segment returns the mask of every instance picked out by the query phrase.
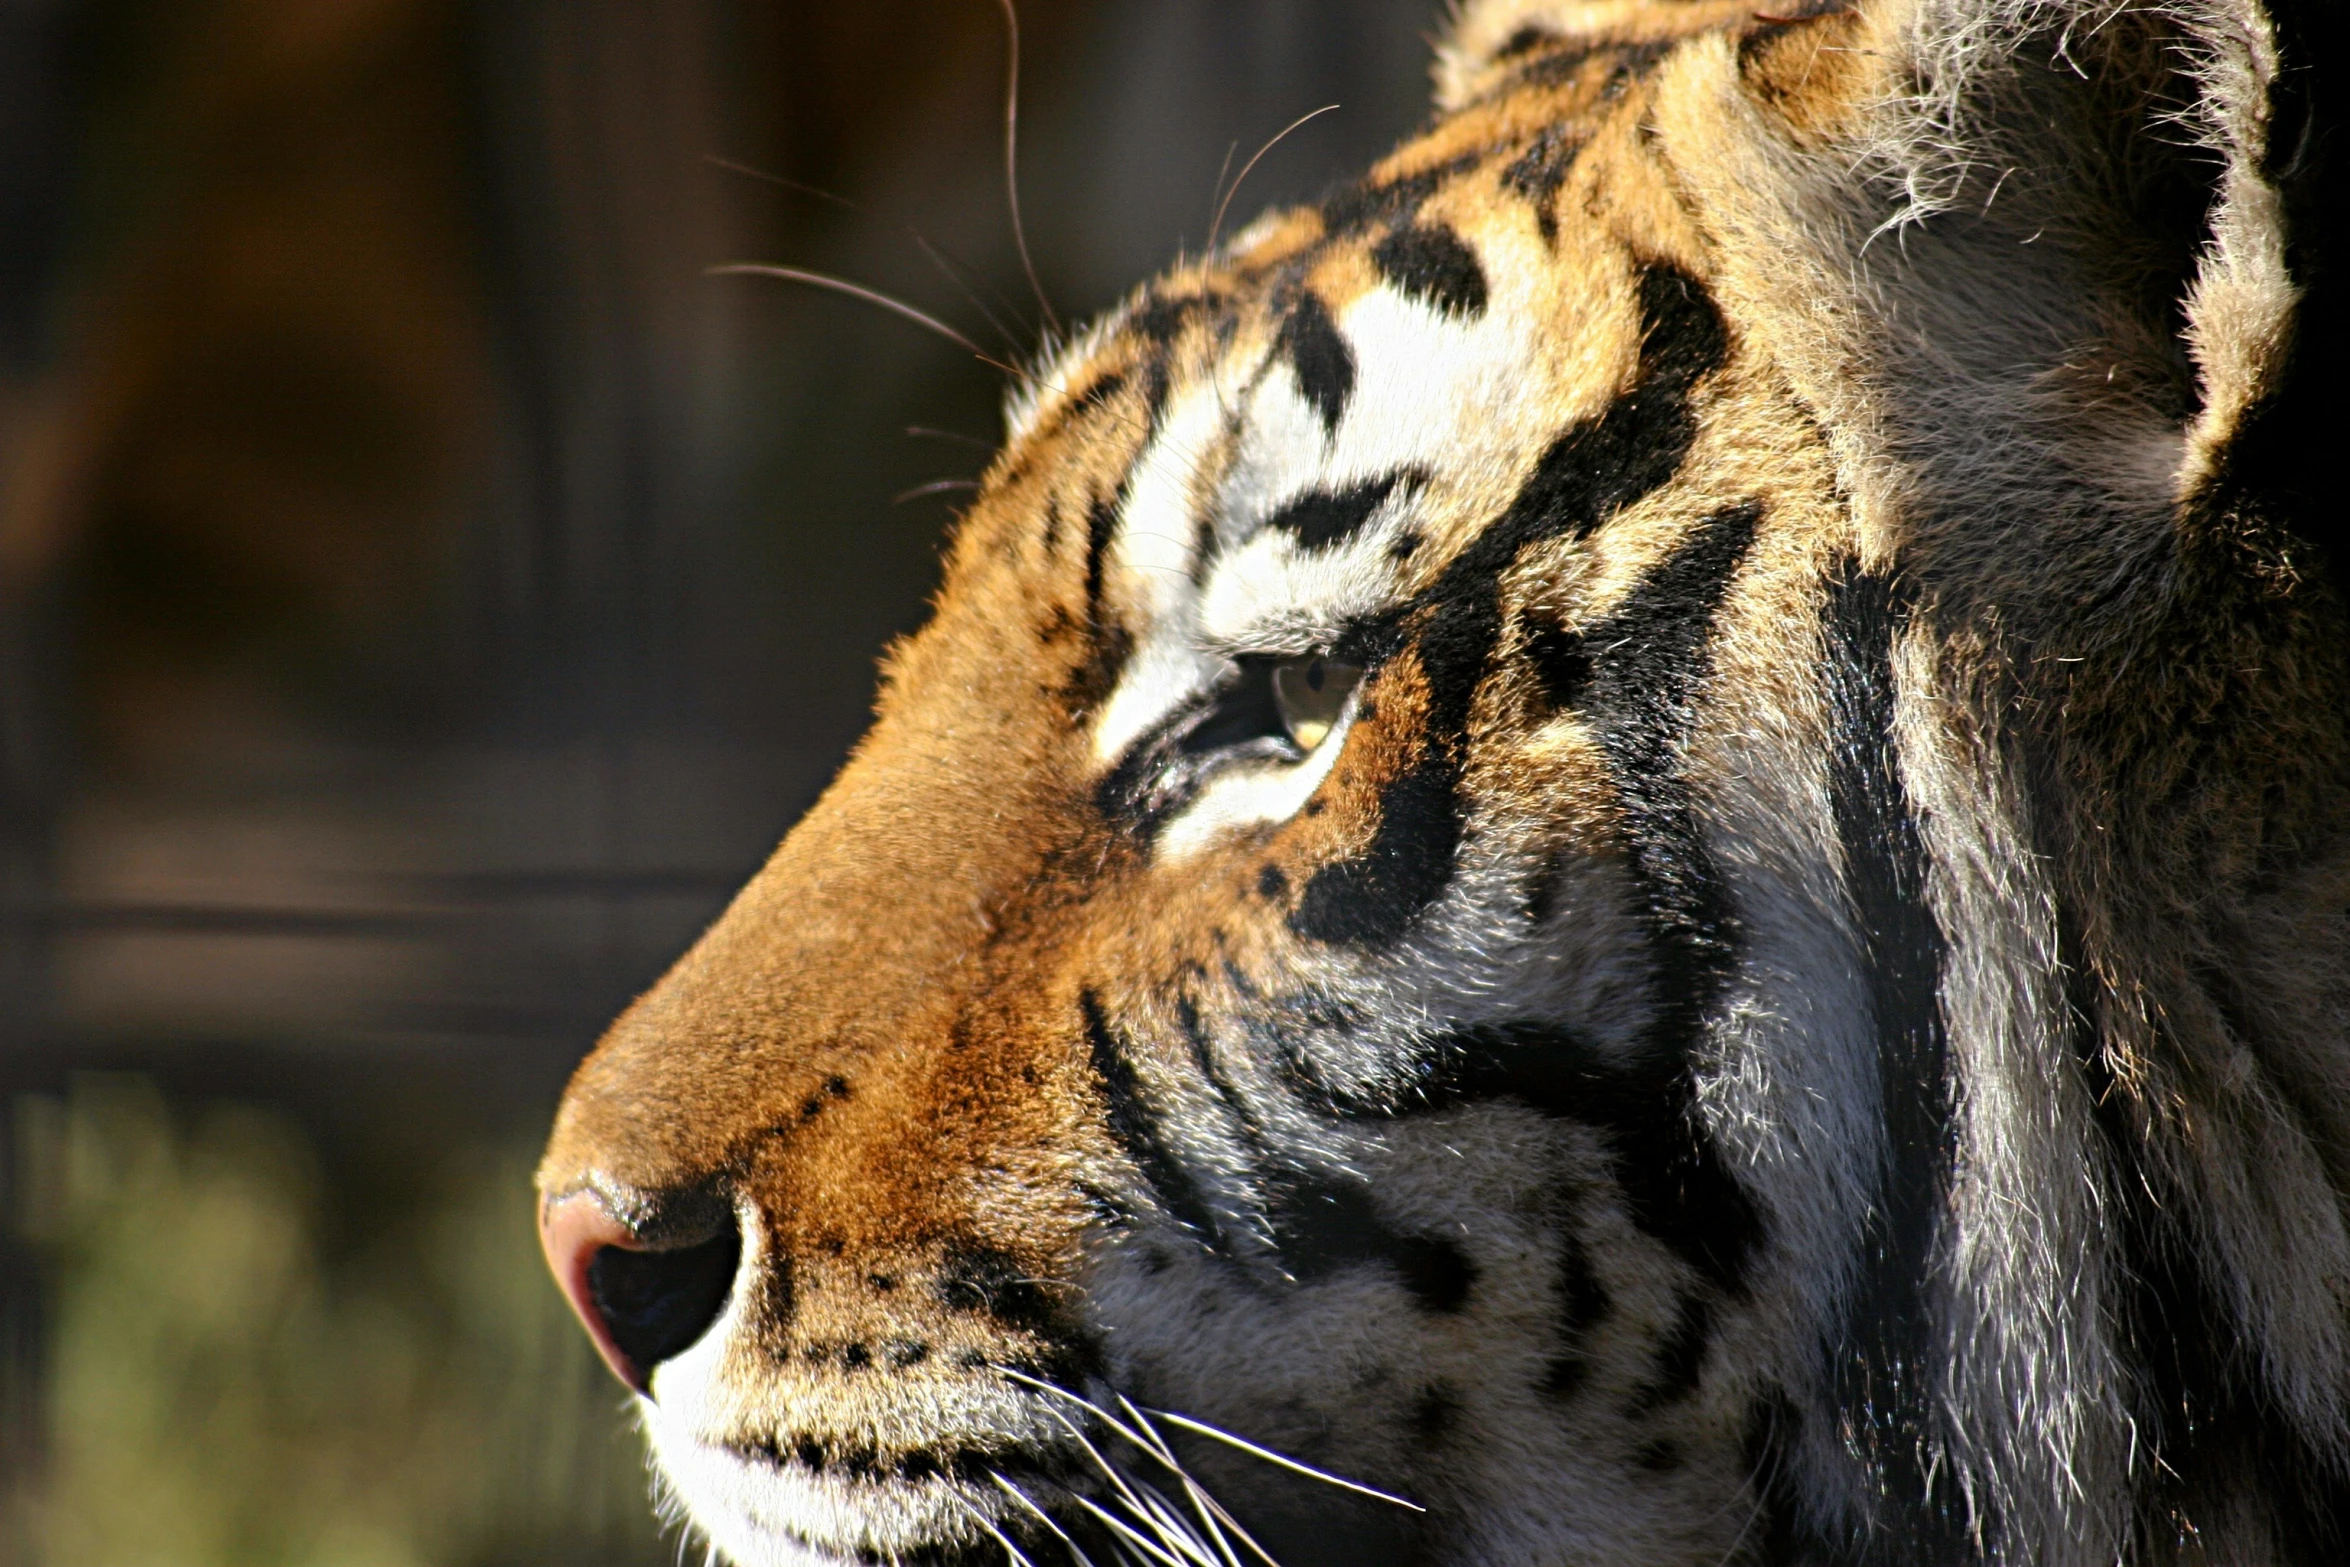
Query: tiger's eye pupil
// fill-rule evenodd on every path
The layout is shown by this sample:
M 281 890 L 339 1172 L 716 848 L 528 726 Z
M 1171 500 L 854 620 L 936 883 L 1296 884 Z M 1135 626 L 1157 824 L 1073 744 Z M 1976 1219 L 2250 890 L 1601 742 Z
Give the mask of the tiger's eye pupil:
M 1290 660 L 1275 667 L 1271 681 L 1279 712 L 1292 740 L 1302 751 L 1313 752 L 1331 733 L 1363 672 L 1359 667 L 1315 656 Z

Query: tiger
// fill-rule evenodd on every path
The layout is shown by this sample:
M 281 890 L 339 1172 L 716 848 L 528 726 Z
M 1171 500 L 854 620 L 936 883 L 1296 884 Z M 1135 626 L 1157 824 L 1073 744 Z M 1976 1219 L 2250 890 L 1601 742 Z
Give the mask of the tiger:
M 960 521 L 928 624 L 888 652 L 872 730 L 762 870 L 576 1070 L 537 1178 L 547 1260 L 637 1410 L 673 1516 L 739 1567 L 1116 1563 L 1561 1567 L 2333 1564 L 2350 1559 L 2350 656 L 2331 384 L 2340 374 L 2339 8 L 2294 0 L 1467 0 L 1438 41 L 1429 125 L 1359 177 L 1182 260 L 1018 379 L 1005 442 Z

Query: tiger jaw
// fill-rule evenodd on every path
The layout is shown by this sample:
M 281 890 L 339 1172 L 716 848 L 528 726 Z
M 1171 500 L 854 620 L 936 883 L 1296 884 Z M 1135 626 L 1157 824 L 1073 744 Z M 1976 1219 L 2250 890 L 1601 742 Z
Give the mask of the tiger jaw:
M 738 1567 L 887 1561 L 1002 1563 L 997 1536 L 1031 1539 L 1041 1526 L 1013 1492 L 1049 1506 L 1066 1493 L 1053 1476 L 1074 1472 L 1083 1457 L 1046 1402 L 982 1367 L 929 1375 L 913 1386 L 908 1367 L 832 1351 L 824 1368 L 743 1356 L 744 1323 L 731 1311 L 695 1348 L 659 1368 L 638 1415 L 667 1488 L 701 1532 Z M 825 1378 L 859 1373 L 880 1387 L 845 1412 L 819 1390 Z
M 699 1530 L 739 1567 L 876 1561 L 1003 1562 L 997 1535 L 1028 1539 L 1041 1525 L 1018 1495 L 1048 1506 L 1067 1493 L 1059 1479 L 1084 1465 L 1074 1421 L 968 1344 L 935 1332 L 937 1322 L 899 1322 L 896 1337 L 878 1335 L 869 1319 L 834 1336 L 825 1332 L 822 1311 L 795 1311 L 788 1336 L 778 1334 L 772 1292 L 761 1290 L 761 1259 L 750 1254 L 720 1316 L 697 1342 L 655 1369 L 637 1412 L 664 1482 Z M 825 1281 L 803 1276 L 796 1288 L 821 1298 Z
M 724 1353 L 705 1346 L 665 1365 L 638 1412 L 669 1494 L 716 1549 L 741 1567 L 819 1567 L 890 1560 L 939 1567 L 997 1567 L 1008 1559 L 1060 1567 L 1131 1560 L 1130 1541 L 1198 1560 L 1224 1560 L 1249 1546 L 1233 1516 L 1199 1477 L 1195 1422 L 1150 1412 L 1098 1386 L 1089 1399 L 1007 1368 L 979 1368 L 945 1399 L 900 1385 L 869 1405 L 906 1412 L 904 1420 L 878 1413 L 875 1428 L 900 1432 L 897 1443 L 741 1434 L 794 1428 L 791 1417 L 731 1421 L 735 1434 L 718 1440 L 696 1433 L 710 1372 Z M 1372 1567 L 1407 1554 L 1394 1520 L 1408 1503 L 1293 1469 L 1290 1488 L 1320 1492 L 1306 1500 L 1325 1539 L 1283 1557 L 1304 1567 Z M 762 1401 L 809 1418 L 811 1400 L 785 1396 Z M 1346 1522 L 1347 1501 L 1389 1516 Z

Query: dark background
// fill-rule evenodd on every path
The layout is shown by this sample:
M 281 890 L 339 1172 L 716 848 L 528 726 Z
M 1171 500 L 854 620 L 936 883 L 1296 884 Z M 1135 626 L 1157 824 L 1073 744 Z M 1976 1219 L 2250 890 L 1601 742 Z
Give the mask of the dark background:
M 814 795 L 864 721 L 878 648 L 918 622 L 947 522 L 998 432 L 1001 374 L 869 306 L 707 268 L 744 259 L 817 267 L 907 296 L 1006 354 L 1035 347 L 1037 313 L 1011 245 L 1000 163 L 1004 19 L 989 0 L 0 0 L 0 1563 L 664 1563 L 621 1405 L 537 1269 L 527 1172 L 562 1078 L 612 1012 L 659 973 Z M 1258 165 L 1232 221 L 1361 166 L 1420 119 L 1434 0 L 1024 0 L 1023 198 L 1039 273 L 1062 317 L 1082 319 L 1206 234 L 1219 176 L 1300 113 L 1336 101 Z

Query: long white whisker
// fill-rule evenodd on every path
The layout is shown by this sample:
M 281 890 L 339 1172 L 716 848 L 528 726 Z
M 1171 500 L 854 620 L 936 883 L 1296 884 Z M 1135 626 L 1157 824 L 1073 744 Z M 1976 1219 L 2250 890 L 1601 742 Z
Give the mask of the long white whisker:
M 1139 1510 L 1140 1503 L 1125 1477 L 1078 1427 L 1075 1423 L 1057 1411 L 1050 1411 L 1086 1453 L 1127 1503 Z
M 1149 1450 L 1174 1474 L 1222 1561 L 1223 1567 L 1242 1567 L 1227 1538 L 1227 1525 L 1253 1552 L 1270 1562 L 1270 1558 L 1248 1533 L 1217 1504 L 1183 1467 L 1171 1446 L 1151 1422 L 1147 1413 L 1121 1393 L 1117 1395 L 1119 1404 L 1128 1414 L 1136 1427 L 1150 1438 Z
M 1113 1514 L 1090 1499 L 1081 1495 L 1072 1495 L 1076 1504 L 1094 1516 L 1123 1540 L 1168 1567 L 1188 1567 L 1182 1560 L 1147 1540 Z
M 1409 1500 L 1327 1472 L 1263 1447 L 1232 1434 L 1168 1411 L 1156 1410 L 1153 1414 L 1181 1428 L 1249 1453 L 1265 1461 L 1308 1477 L 1416 1512 L 1425 1512 L 1426 1508 Z
M 1150 1422 L 1148 1415 L 1122 1392 L 1115 1395 L 1119 1405 L 1129 1418 L 1133 1428 L 1145 1438 L 1145 1445 L 1179 1474 L 1183 1472 L 1172 1451 L 1164 1438 Z
M 966 478 L 947 478 L 933 481 L 910 488 L 892 497 L 891 505 L 901 505 L 909 501 L 931 495 L 959 491 L 975 491 L 981 488 L 979 480 Z
M 1148 1521 L 1162 1541 L 1197 1567 L 1226 1567 L 1202 1542 L 1201 1533 L 1174 1505 L 1153 1487 L 1145 1485 L 1141 1491 Z
M 1208 1493 L 1187 1481 L 1187 1486 L 1196 1504 L 1212 1515 L 1222 1530 L 1237 1538 L 1252 1554 L 1268 1567 L 1282 1567 L 1269 1552 L 1234 1516 Z
M 998 1374 L 1020 1384 L 1077 1406 L 1101 1420 L 1115 1431 L 1140 1445 L 1146 1445 L 1113 1416 L 1090 1400 L 1070 1390 L 1019 1371 L 1009 1366 L 998 1366 Z
M 1018 1504 L 1032 1514 L 1067 1547 L 1081 1567 L 1094 1567 L 1090 1557 L 1043 1508 L 1000 1473 L 990 1471 L 990 1478 Z
M 867 214 L 853 201 L 820 187 L 715 154 L 706 154 L 704 161 L 716 168 L 823 201 L 863 217 Z
M 964 1506 L 981 1528 L 996 1540 L 1006 1550 L 1009 1563 L 1016 1567 L 1035 1567 L 1033 1560 L 1006 1534 L 990 1519 L 966 1501 Z
M 1004 341 L 1008 353 L 1018 354 L 1017 340 L 965 278 L 966 273 L 976 278 L 978 271 L 971 263 L 931 242 L 921 230 L 909 223 L 897 223 L 937 270 L 974 306 Z M 715 167 L 832 204 L 858 216 L 884 222 L 893 221 L 829 190 L 717 155 L 706 155 L 705 161 Z M 998 303 L 1004 302 L 1000 293 L 996 295 Z
M 1212 1542 L 1230 1567 L 1241 1567 L 1226 1537 L 1235 1538 L 1267 1567 L 1282 1567 L 1276 1558 L 1225 1508 L 1186 1472 L 1166 1441 L 1150 1423 L 1147 1413 L 1120 1394 L 1118 1402 L 1135 1415 L 1139 1430 L 1079 1394 L 1006 1367 L 997 1368 L 1002 1375 L 1081 1408 L 1116 1433 L 1164 1465 L 1183 1486 L 1186 1496 L 1198 1513 Z M 1069 1430 L 1133 1506 L 1138 1500 L 1124 1479 L 1068 1419 L 1055 1411 L 1055 1419 Z

